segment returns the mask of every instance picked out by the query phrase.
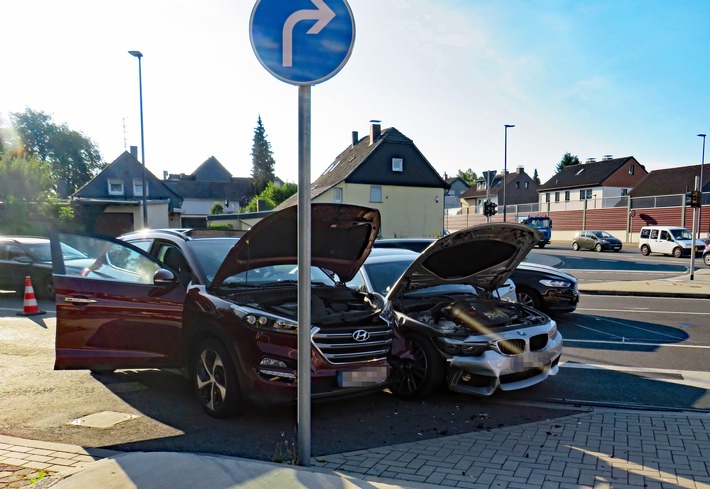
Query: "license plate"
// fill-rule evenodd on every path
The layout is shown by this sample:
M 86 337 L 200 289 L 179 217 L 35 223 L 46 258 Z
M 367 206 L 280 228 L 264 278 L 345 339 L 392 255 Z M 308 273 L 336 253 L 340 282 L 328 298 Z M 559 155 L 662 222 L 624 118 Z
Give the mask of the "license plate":
M 371 366 L 363 367 L 357 370 L 345 371 L 338 372 L 338 382 L 340 387 L 365 387 L 380 384 L 387 380 L 389 373 L 388 365 L 377 365 L 375 366 Z

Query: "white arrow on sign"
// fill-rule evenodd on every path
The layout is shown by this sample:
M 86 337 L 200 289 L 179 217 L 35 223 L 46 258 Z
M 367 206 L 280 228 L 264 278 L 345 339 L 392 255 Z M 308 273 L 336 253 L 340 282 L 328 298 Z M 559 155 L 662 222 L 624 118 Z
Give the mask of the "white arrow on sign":
M 282 63 L 284 67 L 292 67 L 293 43 L 293 30 L 296 24 L 303 20 L 318 20 L 307 32 L 309 34 L 317 34 L 337 15 L 326 5 L 324 0 L 311 0 L 318 10 L 299 10 L 290 15 L 284 25 L 282 34 L 283 38 Z

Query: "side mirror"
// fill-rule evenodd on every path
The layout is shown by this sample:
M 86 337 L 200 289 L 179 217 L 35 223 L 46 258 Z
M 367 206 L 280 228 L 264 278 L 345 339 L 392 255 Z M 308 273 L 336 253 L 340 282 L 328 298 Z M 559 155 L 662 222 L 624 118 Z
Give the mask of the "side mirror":
M 162 268 L 155 272 L 153 279 L 153 283 L 156 285 L 177 285 L 178 283 L 177 279 L 175 275 L 172 271 Z

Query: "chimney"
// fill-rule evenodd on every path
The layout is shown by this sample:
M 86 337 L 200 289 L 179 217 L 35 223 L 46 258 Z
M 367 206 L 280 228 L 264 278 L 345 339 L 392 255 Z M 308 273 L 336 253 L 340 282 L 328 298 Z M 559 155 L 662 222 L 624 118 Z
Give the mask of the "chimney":
M 592 163 L 596 162 L 596 159 L 594 158 L 587 158 L 586 163 Z
M 130 154 L 136 159 L 138 159 L 137 146 L 130 146 Z
M 517 169 L 517 174 L 519 174 L 519 175 L 524 173 L 524 166 L 518 166 Z
M 603 161 L 613 160 L 613 155 L 609 154 L 605 155 L 603 155 Z
M 169 172 L 167 171 L 163 171 L 163 178 L 164 180 L 168 180 L 169 176 Z
M 352 145 L 353 147 L 356 146 L 359 140 L 359 136 L 358 131 L 352 131 Z
M 370 145 L 374 144 L 381 134 L 381 121 L 377 120 L 371 120 L 370 139 Z

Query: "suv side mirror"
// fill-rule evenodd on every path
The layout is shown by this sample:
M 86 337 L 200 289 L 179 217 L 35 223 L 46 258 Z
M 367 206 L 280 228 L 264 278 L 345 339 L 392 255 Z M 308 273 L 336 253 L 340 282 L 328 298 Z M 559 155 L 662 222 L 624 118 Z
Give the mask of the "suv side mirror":
M 177 279 L 175 275 L 172 271 L 165 269 L 161 268 L 154 273 L 153 280 L 154 285 L 177 285 L 178 283 Z

